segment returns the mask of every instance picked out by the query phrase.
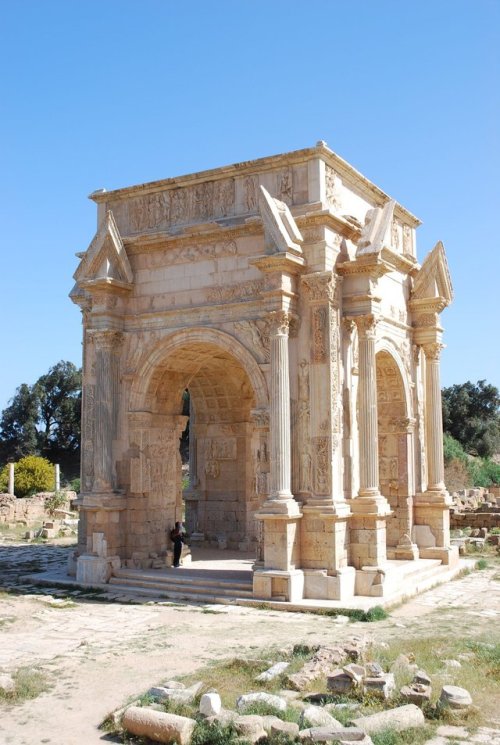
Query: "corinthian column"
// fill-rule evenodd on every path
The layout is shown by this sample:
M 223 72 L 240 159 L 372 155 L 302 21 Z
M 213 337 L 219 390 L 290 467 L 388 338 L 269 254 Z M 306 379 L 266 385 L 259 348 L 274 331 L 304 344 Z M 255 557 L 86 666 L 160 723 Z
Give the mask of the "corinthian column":
M 271 376 L 270 397 L 270 500 L 289 500 L 293 499 L 291 491 L 291 464 L 289 362 L 288 345 L 290 316 L 288 312 L 280 310 L 269 313 L 270 327 L 270 372 Z
M 359 443 L 360 479 L 359 497 L 379 497 L 378 440 L 376 371 L 375 356 L 375 338 L 376 318 L 372 314 L 354 318 L 358 329 L 359 359 Z
M 443 434 L 442 410 L 439 359 L 443 345 L 439 343 L 423 344 L 426 361 L 425 392 L 426 396 L 425 418 L 426 426 L 426 445 L 428 476 L 428 491 L 436 491 L 441 492 L 445 490 L 444 477 Z
M 95 346 L 96 372 L 95 415 L 94 483 L 92 491 L 101 493 L 112 491 L 114 486 L 114 473 L 112 447 L 116 434 L 119 382 L 119 348 L 122 338 L 122 333 L 111 330 L 93 331 L 93 337 Z

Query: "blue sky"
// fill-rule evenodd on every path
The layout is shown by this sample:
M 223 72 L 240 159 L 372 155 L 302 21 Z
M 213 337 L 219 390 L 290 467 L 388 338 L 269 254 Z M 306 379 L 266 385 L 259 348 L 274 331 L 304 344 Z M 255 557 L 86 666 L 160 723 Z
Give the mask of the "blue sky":
M 499 242 L 500 0 L 482 0 L 397 0 L 288 0 L 176 1 L 163 0 L 7 1 L 0 2 L 0 246 L 2 270 L 2 346 L 4 353 L 0 383 L 0 410 L 22 382 L 32 383 L 62 358 L 81 364 L 81 311 L 68 300 L 78 252 L 86 249 L 95 231 L 95 206 L 85 197 L 95 189 L 120 187 L 310 146 L 320 139 L 424 221 L 417 234 L 420 261 L 440 238 L 446 246 L 456 300 L 443 314 L 447 347 L 442 358 L 442 385 L 484 378 L 500 388 L 499 316 L 500 278 Z

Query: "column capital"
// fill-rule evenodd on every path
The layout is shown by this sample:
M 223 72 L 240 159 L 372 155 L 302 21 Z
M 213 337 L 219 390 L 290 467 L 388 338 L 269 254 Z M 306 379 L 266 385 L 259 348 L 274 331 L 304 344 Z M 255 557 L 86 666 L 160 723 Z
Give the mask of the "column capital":
M 122 343 L 123 339 L 123 333 L 119 331 L 111 329 L 89 329 L 87 332 L 98 349 L 111 351 Z
M 270 334 L 275 335 L 288 336 L 290 331 L 290 327 L 292 320 L 292 316 L 287 310 L 275 310 L 277 311 L 272 311 L 267 314 L 267 319 L 270 325 Z
M 438 361 L 440 358 L 441 351 L 445 346 L 444 344 L 437 342 L 427 343 L 422 345 L 425 356 L 427 360 L 431 360 Z
M 372 313 L 358 316 L 353 316 L 352 319 L 355 323 L 357 327 L 359 336 L 361 337 L 375 339 L 376 327 L 379 320 L 378 316 Z
M 329 302 L 338 308 L 340 301 L 340 294 L 342 282 L 342 277 L 330 271 L 326 272 L 319 272 L 301 276 L 301 281 L 310 303 L 323 302 Z

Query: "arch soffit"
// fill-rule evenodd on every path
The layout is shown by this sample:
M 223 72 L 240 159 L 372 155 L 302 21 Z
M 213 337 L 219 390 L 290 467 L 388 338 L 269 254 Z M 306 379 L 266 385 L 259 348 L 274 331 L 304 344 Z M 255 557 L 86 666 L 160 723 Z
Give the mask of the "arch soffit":
M 246 373 L 254 391 L 256 408 L 268 408 L 269 402 L 267 384 L 264 376 L 258 364 L 252 355 L 236 338 L 225 332 L 215 329 L 203 327 L 179 330 L 171 333 L 160 341 L 153 344 L 141 355 L 144 361 L 138 367 L 132 383 L 130 401 L 130 411 L 141 411 L 145 408 L 151 379 L 156 368 L 171 354 L 185 346 L 192 343 L 208 344 L 218 347 L 232 356 L 239 362 Z
M 409 373 L 405 366 L 399 349 L 394 340 L 387 337 L 377 338 L 375 350 L 377 355 L 380 352 L 385 352 L 390 355 L 396 366 L 399 372 L 401 379 L 405 396 L 405 401 L 407 416 L 412 418 L 413 414 L 412 396 L 409 377 Z

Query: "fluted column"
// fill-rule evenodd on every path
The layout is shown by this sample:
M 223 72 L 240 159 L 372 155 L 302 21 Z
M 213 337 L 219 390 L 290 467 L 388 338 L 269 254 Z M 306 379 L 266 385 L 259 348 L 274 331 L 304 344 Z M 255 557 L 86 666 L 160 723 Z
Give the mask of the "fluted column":
M 271 483 L 270 500 L 289 500 L 293 498 L 291 491 L 291 463 L 289 361 L 288 347 L 290 315 L 284 310 L 269 312 L 270 328 L 270 371 L 271 375 L 270 396 L 270 479 Z
M 378 436 L 377 407 L 376 367 L 375 358 L 375 339 L 376 317 L 371 315 L 361 316 L 354 319 L 358 329 L 359 357 L 359 455 L 360 467 L 360 480 L 359 497 L 379 497 Z
M 114 472 L 112 446 L 116 433 L 119 384 L 119 348 L 122 338 L 122 333 L 112 330 L 93 331 L 96 356 L 95 426 L 94 477 L 93 491 L 99 493 L 112 491 L 114 486 Z
M 425 392 L 426 396 L 425 416 L 426 426 L 426 444 L 428 479 L 427 491 L 441 491 L 445 490 L 444 477 L 443 430 L 439 359 L 443 345 L 439 343 L 423 344 L 426 361 Z

